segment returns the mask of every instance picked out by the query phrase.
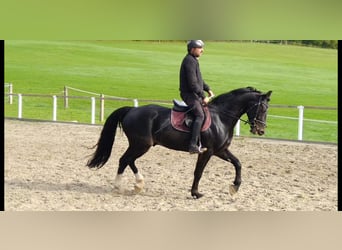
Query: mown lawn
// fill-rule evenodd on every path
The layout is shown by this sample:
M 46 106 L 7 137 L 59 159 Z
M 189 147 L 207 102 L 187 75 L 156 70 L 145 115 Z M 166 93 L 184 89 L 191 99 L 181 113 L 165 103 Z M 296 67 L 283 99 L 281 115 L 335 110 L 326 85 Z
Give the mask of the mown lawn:
M 31 94 L 44 94 L 61 96 L 65 85 L 90 92 L 102 93 L 108 96 L 116 96 L 141 99 L 170 101 L 175 98 L 179 98 L 178 83 L 179 66 L 186 52 L 186 43 L 181 41 L 170 42 L 136 41 L 40 41 L 6 40 L 5 45 L 5 82 L 14 84 L 14 93 Z M 201 68 L 203 77 L 217 95 L 241 87 L 252 86 L 265 92 L 269 90 L 273 91 L 271 103 L 279 105 L 337 107 L 337 50 L 303 47 L 286 45 L 234 42 L 209 42 L 206 45 L 204 54 L 200 59 Z M 277 116 L 298 117 L 297 108 L 280 108 L 271 106 L 269 112 L 267 137 L 277 138 L 296 139 L 298 123 L 296 120 L 284 119 Z M 62 98 L 58 98 L 58 120 L 65 121 L 90 122 L 90 100 L 69 99 L 69 108 L 64 110 Z M 52 98 L 32 97 L 23 97 L 23 118 L 52 120 Z M 304 140 L 337 142 L 337 123 L 327 123 L 304 121 Z M 306 109 L 303 114 L 306 119 L 318 120 L 337 121 L 337 110 Z M 105 118 L 116 108 L 125 105 L 133 105 L 133 102 L 105 101 Z M 5 117 L 17 117 L 17 97 L 14 95 L 14 104 L 9 105 L 5 97 Z M 69 95 L 82 96 L 94 96 L 69 89 Z M 241 135 L 249 135 L 247 126 L 242 126 Z M 140 106 L 147 103 L 139 101 Z M 99 102 L 95 110 L 99 111 Z

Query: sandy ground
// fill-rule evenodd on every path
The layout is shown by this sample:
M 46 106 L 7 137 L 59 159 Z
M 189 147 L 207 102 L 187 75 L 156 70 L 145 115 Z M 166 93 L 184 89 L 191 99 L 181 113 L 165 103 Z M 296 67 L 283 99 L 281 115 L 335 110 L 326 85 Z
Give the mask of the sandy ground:
M 158 146 L 153 148 L 137 161 L 137 166 L 145 178 L 145 190 L 138 195 L 133 192 L 135 177 L 128 167 L 123 178 L 123 191 L 113 188 L 119 159 L 127 147 L 127 141 L 124 133 L 118 132 L 111 158 L 103 168 L 95 171 L 88 169 L 85 165 L 93 151 L 90 147 L 96 143 L 102 128 L 101 126 L 10 120 L 5 119 L 5 210 L 10 211 L 26 210 L 31 211 L 72 211 L 76 210 L 91 211 L 223 211 L 337 211 L 337 145 L 329 145 L 267 140 L 248 138 L 234 138 L 230 149 L 242 162 L 242 183 L 238 194 L 232 198 L 229 194 L 228 187 L 233 181 L 235 175 L 234 166 L 215 157 L 209 161 L 200 183 L 199 189 L 205 196 L 195 201 L 190 194 L 196 156 L 183 152 L 174 151 Z

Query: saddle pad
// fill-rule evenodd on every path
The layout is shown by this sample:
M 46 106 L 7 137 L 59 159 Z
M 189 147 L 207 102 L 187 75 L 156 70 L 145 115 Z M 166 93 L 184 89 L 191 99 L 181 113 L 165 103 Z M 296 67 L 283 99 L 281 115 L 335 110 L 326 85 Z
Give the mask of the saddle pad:
M 171 126 L 177 130 L 184 132 L 191 132 L 189 126 L 188 128 L 185 124 L 186 113 L 184 112 L 180 112 L 172 110 L 171 111 Z M 205 116 L 206 116 L 204 123 L 201 129 L 202 133 L 203 132 L 210 128 L 211 122 L 211 118 L 210 113 L 207 107 L 204 107 Z

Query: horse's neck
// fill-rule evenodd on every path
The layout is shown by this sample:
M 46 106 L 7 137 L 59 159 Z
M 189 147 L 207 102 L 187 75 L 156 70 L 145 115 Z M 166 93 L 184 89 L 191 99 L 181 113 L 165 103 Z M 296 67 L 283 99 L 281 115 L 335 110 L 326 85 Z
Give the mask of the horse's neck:
M 229 121 L 234 126 L 241 117 L 248 109 L 248 105 L 250 97 L 244 97 L 246 98 L 242 98 L 235 100 L 234 99 L 229 102 L 225 103 L 222 107 L 218 107 L 221 118 L 222 119 Z
M 254 94 L 245 94 L 243 97 L 233 102 L 233 103 L 235 107 L 236 114 L 239 118 L 244 114 L 245 114 L 250 107 L 251 103 L 255 101 L 256 97 Z

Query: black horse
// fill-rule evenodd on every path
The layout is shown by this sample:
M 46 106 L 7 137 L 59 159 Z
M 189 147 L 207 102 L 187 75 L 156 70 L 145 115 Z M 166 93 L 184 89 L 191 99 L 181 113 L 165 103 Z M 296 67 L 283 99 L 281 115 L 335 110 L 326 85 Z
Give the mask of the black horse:
M 125 169 L 129 165 L 136 177 L 136 189 L 141 190 L 144 184 L 143 180 L 143 176 L 139 173 L 134 161 L 147 152 L 151 146 L 161 145 L 173 150 L 188 151 L 188 147 L 190 139 L 189 133 L 179 131 L 173 128 L 170 122 L 171 109 L 156 105 L 147 105 L 135 108 L 133 107 L 123 107 L 116 110 L 107 118 L 96 146 L 96 150 L 91 159 L 88 161 L 87 166 L 91 168 L 100 168 L 106 163 L 110 156 L 116 133 L 117 126 L 121 126 L 128 139 L 129 145 L 127 150 L 120 159 L 116 182 L 118 184 Z M 250 87 L 235 90 L 215 97 L 208 105 L 211 117 L 211 126 L 205 131 L 201 133 L 201 142 L 207 149 L 207 151 L 198 155 L 191 192 L 193 198 L 199 198 L 203 196 L 198 190 L 198 185 L 204 169 L 211 157 L 214 155 L 233 164 L 235 168 L 235 179 L 233 184 L 229 188 L 230 193 L 233 194 L 237 192 L 241 183 L 241 165 L 239 161 L 228 149 L 233 137 L 233 131 L 237 122 L 243 114 L 247 113 L 248 118 L 245 122 L 249 124 L 253 134 L 263 135 L 266 127 L 266 120 L 268 105 L 272 91 L 266 93 L 262 93 Z

